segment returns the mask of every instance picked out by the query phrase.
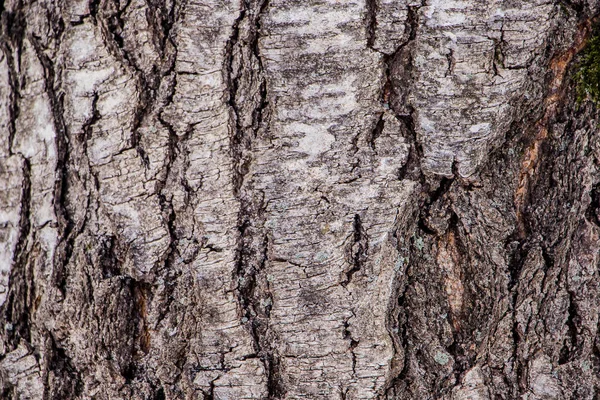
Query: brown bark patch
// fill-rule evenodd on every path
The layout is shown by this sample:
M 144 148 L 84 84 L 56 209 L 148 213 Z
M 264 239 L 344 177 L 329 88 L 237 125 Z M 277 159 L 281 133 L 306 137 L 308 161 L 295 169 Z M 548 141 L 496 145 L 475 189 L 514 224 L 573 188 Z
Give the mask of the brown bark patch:
M 591 17 L 579 24 L 573 43 L 567 50 L 558 54 L 551 59 L 549 65 L 552 75 L 547 94 L 544 100 L 544 116 L 534 125 L 535 136 L 526 151 L 520 169 L 518 186 L 514 196 L 514 201 L 516 212 L 518 229 L 521 236 L 525 236 L 525 228 L 523 218 L 524 205 L 528 194 L 531 178 L 537 174 L 540 160 L 540 151 L 541 147 L 548 136 L 549 124 L 557 115 L 559 108 L 565 97 L 565 89 L 564 80 L 569 66 L 574 57 L 585 47 L 591 35 L 593 25 L 599 17 Z
M 437 264 L 444 269 L 444 284 L 449 306 L 450 306 L 452 323 L 456 330 L 460 330 L 460 317 L 462 313 L 464 298 L 464 287 L 462 278 L 460 254 L 458 249 L 454 232 L 449 231 L 438 241 Z

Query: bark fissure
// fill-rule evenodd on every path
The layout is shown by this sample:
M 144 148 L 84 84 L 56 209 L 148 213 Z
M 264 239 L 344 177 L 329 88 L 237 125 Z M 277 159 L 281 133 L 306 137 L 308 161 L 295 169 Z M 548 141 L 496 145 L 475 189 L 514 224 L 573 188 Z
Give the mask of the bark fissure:
M 600 228 L 600 183 L 596 183 L 593 187 L 590 193 L 591 200 L 589 205 L 586 210 L 585 214 L 586 218 L 589 222 L 594 224 Z
M 9 115 L 8 128 L 8 151 L 11 156 L 13 153 L 13 144 L 16 131 L 16 123 L 19 116 L 19 100 L 20 94 L 19 90 L 20 84 L 14 57 L 13 54 L 14 51 L 20 59 L 23 35 L 25 28 L 24 16 L 20 13 L 14 14 L 4 10 L 0 16 L 2 23 L 2 30 L 0 40 L 4 56 L 7 62 L 9 83 L 10 87 L 10 102 L 8 106 Z M 19 59 L 16 63 L 20 64 Z
M 376 141 L 381 135 L 383 133 L 385 122 L 383 117 L 384 115 L 385 114 L 381 113 L 374 128 L 373 129 L 367 139 L 367 143 L 368 143 L 372 150 L 376 152 Z
M 6 323 L 12 325 L 11 329 L 5 331 L 7 335 L 5 339 L 9 345 L 9 349 L 14 350 L 22 339 L 26 342 L 30 342 L 30 321 L 31 305 L 33 301 L 33 290 L 32 283 L 28 281 L 32 278 L 30 267 L 28 263 L 29 256 L 28 243 L 31 231 L 31 217 L 30 213 L 31 201 L 31 166 L 28 159 L 22 157 L 22 189 L 21 194 L 18 237 L 16 242 L 13 261 L 11 260 L 10 286 L 6 302 L 3 310 Z
M 344 280 L 340 284 L 345 288 L 352 280 L 354 274 L 364 268 L 364 266 L 367 261 L 369 245 L 368 244 L 369 239 L 363 226 L 361 218 L 359 214 L 355 214 L 353 220 L 353 228 L 352 239 L 348 249 L 349 257 L 348 261 L 351 267 L 345 274 Z
M 410 83 L 412 79 L 413 49 L 417 35 L 419 23 L 419 11 L 425 4 L 425 0 L 418 6 L 408 6 L 407 16 L 404 29 L 406 40 L 399 45 L 391 55 L 383 54 L 384 70 L 384 81 L 381 98 L 384 108 L 390 108 L 404 127 L 407 134 L 407 139 L 410 145 L 408 159 L 398 172 L 399 180 L 409 179 L 423 183 L 424 177 L 421 168 L 421 161 L 423 157 L 423 149 L 415 129 L 415 124 L 413 116 L 414 110 L 408 99 L 410 90 Z
M 133 301 L 134 307 L 133 312 L 133 316 L 136 322 L 136 342 L 139 347 L 137 348 L 133 347 L 133 352 L 132 356 L 134 360 L 139 358 L 138 350 L 145 354 L 147 354 L 150 348 L 150 337 L 149 326 L 147 318 L 148 312 L 148 305 L 151 299 L 151 286 L 148 284 L 128 277 L 131 292 L 133 297 Z
M 349 317 L 344 323 L 343 338 L 349 341 L 348 350 L 350 352 L 352 361 L 352 372 L 355 377 L 356 375 L 357 356 L 355 352 L 356 347 L 359 345 L 360 341 L 353 338 L 351 333 L 349 329 L 350 325 L 349 321 Z M 356 317 L 354 310 L 351 310 L 352 314 L 352 318 Z
M 253 340 L 256 353 L 264 367 L 267 383 L 267 395 L 269 399 L 281 398 L 286 392 L 281 378 L 280 363 L 278 353 L 272 342 L 272 335 L 269 329 L 269 320 L 272 300 L 266 275 L 269 261 L 269 236 L 265 226 L 265 213 L 264 194 L 254 190 L 253 182 L 248 176 L 250 166 L 253 161 L 254 143 L 261 133 L 268 129 L 268 120 L 264 119 L 269 106 L 266 79 L 259 46 L 260 20 L 268 5 L 268 1 L 244 1 L 238 17 L 234 22 L 231 35 L 227 43 L 224 68 L 228 93 L 228 102 L 231 112 L 231 138 L 230 143 L 233 166 L 232 180 L 234 193 L 240 204 L 238 220 L 238 243 L 234 275 L 242 317 L 241 322 L 247 326 Z M 257 88 L 258 97 L 253 96 L 252 87 Z
M 166 185 L 171 176 L 172 170 L 172 166 L 176 159 L 182 152 L 180 146 L 185 137 L 181 138 L 177 136 L 175 128 L 162 117 L 162 112 L 167 105 L 171 103 L 175 91 L 176 83 L 176 74 L 173 83 L 171 86 L 171 90 L 166 100 L 166 104 L 158 111 L 157 116 L 159 123 L 166 128 L 168 133 L 167 154 L 164 170 L 164 178 L 159 180 L 159 184 L 157 190 L 160 208 L 166 217 L 166 224 L 169 237 L 169 248 L 164 256 L 164 261 L 163 266 L 166 271 L 173 262 L 173 258 L 177 250 L 177 243 L 178 241 L 176 225 L 176 214 L 173 206 L 172 199 L 168 198 L 168 194 L 164 193 Z M 173 62 L 169 69 L 175 68 Z
M 67 398 L 70 396 L 80 396 L 85 388 L 81 374 L 73 363 L 73 360 L 68 355 L 64 348 L 61 348 L 52 334 L 47 332 L 47 340 L 50 350 L 50 356 L 48 362 L 48 371 L 45 378 L 45 384 L 44 397 L 51 399 Z
M 374 43 L 376 38 L 377 20 L 377 14 L 379 7 L 378 0 L 366 0 L 366 9 L 367 31 L 367 47 L 373 48 Z
M 413 282 L 412 275 L 409 270 L 413 264 L 409 262 L 406 268 L 405 273 L 406 279 L 402 289 L 398 296 L 397 305 L 398 305 L 397 312 L 398 313 L 395 317 L 396 333 L 400 340 L 400 344 L 405 354 L 401 369 L 400 369 L 396 375 L 391 377 L 383 392 L 388 398 L 397 394 L 397 388 L 401 388 L 404 386 L 407 379 L 410 368 L 409 362 L 406 358 L 406 353 L 411 345 L 411 341 L 409 336 L 408 329 L 409 323 L 407 299 L 406 299 L 408 288 L 412 286 Z

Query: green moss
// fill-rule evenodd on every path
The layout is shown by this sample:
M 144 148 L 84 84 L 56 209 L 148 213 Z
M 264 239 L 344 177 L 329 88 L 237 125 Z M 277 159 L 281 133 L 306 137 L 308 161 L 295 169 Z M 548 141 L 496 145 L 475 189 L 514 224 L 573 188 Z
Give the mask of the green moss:
M 597 29 L 595 33 L 581 53 L 580 58 L 576 66 L 576 71 L 574 77 L 577 87 L 577 99 L 578 103 L 588 100 L 592 101 L 596 106 L 600 105 L 600 33 Z

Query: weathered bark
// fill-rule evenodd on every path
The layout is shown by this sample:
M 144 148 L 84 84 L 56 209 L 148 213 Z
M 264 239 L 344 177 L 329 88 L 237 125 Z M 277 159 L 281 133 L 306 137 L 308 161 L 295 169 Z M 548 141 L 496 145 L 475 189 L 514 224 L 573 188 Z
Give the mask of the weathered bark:
M 599 297 L 600 205 L 600 147 L 597 109 L 592 101 L 578 102 L 574 72 L 582 50 L 595 33 L 600 2 L 533 0 L 303 0 L 6 0 L 1 2 L 0 111 L 0 398 L 15 399 L 597 399 L 600 387 Z

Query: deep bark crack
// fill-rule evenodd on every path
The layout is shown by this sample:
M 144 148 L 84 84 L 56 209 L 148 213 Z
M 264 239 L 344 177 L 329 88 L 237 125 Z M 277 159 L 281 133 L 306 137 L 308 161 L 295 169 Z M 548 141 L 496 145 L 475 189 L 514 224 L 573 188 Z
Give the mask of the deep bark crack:
M 9 350 L 14 350 L 22 339 L 29 343 L 30 339 L 30 321 L 31 307 L 34 297 L 34 288 L 31 281 L 32 275 L 31 269 L 28 265 L 29 253 L 27 248 L 31 227 L 31 217 L 30 213 L 31 201 L 31 167 L 29 161 L 23 157 L 22 161 L 23 165 L 22 170 L 23 177 L 20 207 L 19 230 L 10 272 L 10 284 L 6 302 L 3 306 L 3 311 L 5 320 L 14 327 L 8 332 L 6 339 Z
M 286 393 L 282 382 L 279 357 L 273 343 L 268 323 L 272 304 L 260 304 L 267 299 L 272 302 L 269 285 L 265 275 L 269 260 L 268 249 L 270 239 L 264 224 L 264 194 L 255 192 L 252 180 L 247 176 L 253 157 L 253 145 L 263 130 L 268 129 L 268 121 L 265 117 L 268 110 L 268 98 L 267 85 L 258 42 L 261 28 L 260 20 L 268 5 L 266 0 L 259 1 L 244 1 L 239 14 L 233 23 L 231 35 L 226 45 L 226 54 L 223 67 L 226 85 L 228 90 L 228 103 L 230 107 L 231 123 L 230 149 L 233 166 L 232 182 L 234 196 L 238 199 L 240 206 L 238 225 L 239 234 L 236 258 L 236 266 L 233 277 L 237 288 L 242 323 L 247 327 L 253 339 L 256 353 L 264 365 L 267 382 L 267 398 L 272 399 L 280 398 Z M 254 96 L 252 92 L 253 87 L 258 89 L 258 96 Z
M 353 220 L 353 226 L 352 241 L 348 248 L 349 255 L 348 257 L 348 261 L 351 267 L 345 273 L 344 280 L 340 284 L 345 288 L 352 280 L 354 274 L 363 268 L 367 260 L 369 246 L 368 243 L 369 239 L 363 226 L 361 218 L 359 214 L 355 214 Z
M 345 340 L 349 340 L 349 345 L 348 350 L 351 354 L 352 364 L 352 369 L 353 375 L 356 375 L 356 370 L 357 358 L 355 350 L 358 345 L 360 341 L 353 338 L 349 329 L 350 325 L 348 318 L 344 323 L 343 337 Z M 355 317 L 355 314 L 353 310 L 353 317 Z

